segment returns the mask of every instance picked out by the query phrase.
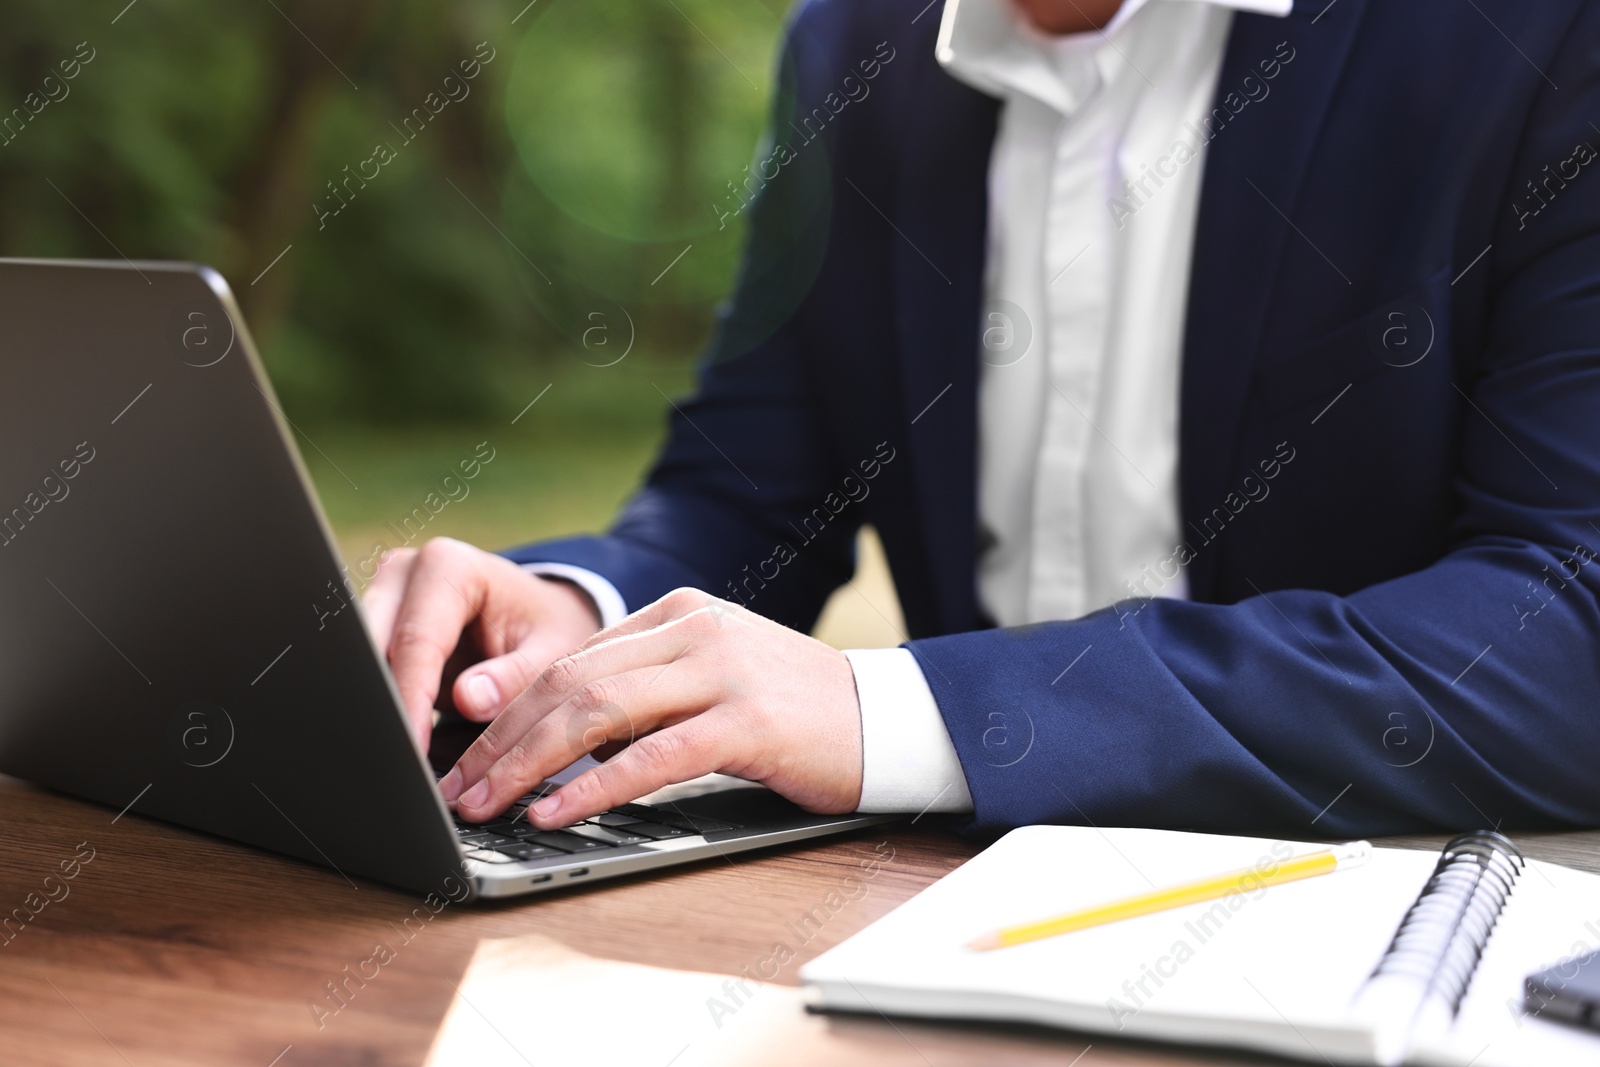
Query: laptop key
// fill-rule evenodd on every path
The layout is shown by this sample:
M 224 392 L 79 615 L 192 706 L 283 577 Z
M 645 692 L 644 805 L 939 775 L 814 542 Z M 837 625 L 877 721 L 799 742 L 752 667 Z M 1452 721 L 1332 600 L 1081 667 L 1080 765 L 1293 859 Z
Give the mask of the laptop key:
M 600 841 L 574 834 L 556 831 L 558 832 L 539 833 L 528 838 L 529 842 L 557 849 L 569 853 L 576 853 L 599 850 L 610 846 Z
M 680 827 L 667 826 L 645 822 L 639 822 L 628 827 L 629 832 L 647 837 L 653 840 L 658 840 L 696 835 L 693 831 Z
M 512 858 L 499 852 L 486 849 L 471 849 L 465 853 L 467 858 L 481 862 L 493 864 L 503 864 L 513 862 Z
M 518 842 L 496 847 L 494 851 L 517 860 L 531 860 L 565 856 L 567 853 L 557 849 L 528 842 Z
M 697 815 L 691 815 L 667 808 L 661 808 L 635 804 L 625 804 L 615 810 L 642 820 L 697 833 L 717 832 L 738 829 L 735 824 Z
M 701 833 L 739 829 L 737 825 L 706 817 L 675 812 L 660 811 L 660 818 L 647 821 L 657 821 L 668 825 Z
M 514 839 L 506 836 L 489 832 L 482 832 L 460 838 L 463 844 L 480 848 L 491 848 L 514 843 Z
M 666 809 L 660 809 L 636 803 L 625 803 L 611 810 L 624 814 L 635 817 L 643 821 L 649 821 L 665 825 L 678 821 L 676 816 Z
M 489 831 L 518 841 L 524 840 L 541 831 L 527 822 L 520 821 L 516 822 L 499 822 L 488 825 Z
M 626 827 L 644 820 L 618 811 L 611 811 L 600 814 L 587 822 L 606 827 Z
M 642 843 L 652 839 L 640 834 L 631 832 L 631 828 L 614 829 L 583 823 L 566 828 L 566 832 L 596 840 L 609 845 L 625 845 Z

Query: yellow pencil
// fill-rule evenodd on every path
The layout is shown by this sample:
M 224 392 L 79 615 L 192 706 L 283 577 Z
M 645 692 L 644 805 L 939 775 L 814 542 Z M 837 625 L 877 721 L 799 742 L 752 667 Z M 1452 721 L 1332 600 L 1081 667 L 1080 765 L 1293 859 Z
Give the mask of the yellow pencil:
M 1234 893 L 1254 892 L 1265 887 L 1313 877 L 1360 865 L 1370 855 L 1370 843 L 1360 841 L 1230 872 L 1029 923 L 1002 928 L 974 939 L 967 947 L 982 951 L 1002 948 L 1228 896 Z

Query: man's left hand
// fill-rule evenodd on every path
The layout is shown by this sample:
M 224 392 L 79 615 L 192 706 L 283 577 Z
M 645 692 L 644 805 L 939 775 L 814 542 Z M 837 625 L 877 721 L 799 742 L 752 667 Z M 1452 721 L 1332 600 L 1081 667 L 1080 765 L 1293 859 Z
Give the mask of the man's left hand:
M 668 785 L 719 772 L 764 784 L 810 811 L 834 815 L 854 810 L 860 800 L 863 765 L 860 712 L 851 665 L 841 651 L 699 590 L 679 589 L 593 637 L 574 653 L 557 660 L 503 710 L 440 784 L 445 796 L 467 820 L 491 819 L 542 781 L 589 752 L 610 758 L 532 806 L 528 820 L 543 829 L 570 825 Z

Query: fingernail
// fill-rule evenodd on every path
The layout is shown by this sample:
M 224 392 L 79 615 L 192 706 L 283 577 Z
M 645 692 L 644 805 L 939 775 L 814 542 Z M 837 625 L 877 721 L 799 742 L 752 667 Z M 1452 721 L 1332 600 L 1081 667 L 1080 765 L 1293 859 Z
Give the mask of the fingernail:
M 497 683 L 487 674 L 478 674 L 469 680 L 466 687 L 466 695 L 474 710 L 487 713 L 500 705 L 500 693 Z
M 463 786 L 462 777 L 458 769 L 452 768 L 440 782 L 439 787 L 446 802 L 453 802 L 457 800 Z
M 487 780 L 485 779 L 479 781 L 461 797 L 459 803 L 467 807 L 480 807 L 488 798 L 490 789 Z
M 537 802 L 531 808 L 534 815 L 541 819 L 548 819 L 554 816 L 560 809 L 562 802 L 560 793 L 556 793 Z

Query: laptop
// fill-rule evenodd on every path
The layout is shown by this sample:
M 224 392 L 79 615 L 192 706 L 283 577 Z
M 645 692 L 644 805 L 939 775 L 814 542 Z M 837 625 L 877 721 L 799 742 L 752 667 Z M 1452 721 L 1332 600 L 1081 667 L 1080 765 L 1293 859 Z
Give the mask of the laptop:
M 486 825 L 455 821 L 435 783 L 477 729 L 451 715 L 442 720 L 429 762 L 412 739 L 388 666 L 371 639 L 296 445 L 315 448 L 279 408 L 226 282 L 208 267 L 181 263 L 0 260 L 0 772 L 108 806 L 112 820 L 133 812 L 329 867 L 346 879 L 368 878 L 417 893 L 498 898 L 545 891 L 849 831 L 888 820 L 883 816 L 815 817 L 760 786 L 732 779 L 686 783 L 556 833 L 539 831 L 518 816 L 549 782 Z

